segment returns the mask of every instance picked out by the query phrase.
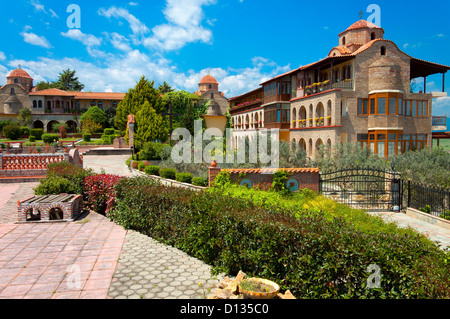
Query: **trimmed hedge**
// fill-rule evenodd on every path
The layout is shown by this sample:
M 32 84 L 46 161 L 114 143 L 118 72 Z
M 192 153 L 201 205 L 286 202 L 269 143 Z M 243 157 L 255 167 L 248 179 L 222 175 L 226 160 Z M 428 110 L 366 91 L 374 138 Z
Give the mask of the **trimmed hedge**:
M 450 298 L 450 265 L 447 261 L 449 256 L 436 245 L 420 234 L 410 230 L 399 229 L 386 232 L 365 232 L 357 229 L 343 217 L 327 219 L 322 212 L 300 211 L 294 208 L 289 209 L 264 207 L 249 200 L 206 192 L 198 193 L 188 189 L 164 186 L 146 177 L 121 179 L 115 188 L 116 202 L 108 216 L 123 227 L 141 232 L 167 244 L 174 246 L 215 267 L 215 271 L 236 274 L 240 269 L 251 276 L 262 277 L 276 281 L 284 289 L 290 289 L 297 298 Z M 367 287 L 371 274 L 367 268 L 374 264 L 379 265 L 381 273 L 381 289 L 371 289 Z M 367 215 L 368 223 L 373 216 Z
M 83 140 L 86 142 L 90 142 L 91 140 L 91 134 L 83 134 Z
M 163 168 L 161 169 L 160 170 L 160 176 L 163 178 L 175 180 L 176 178 L 177 171 L 173 168 Z
M 35 139 L 38 140 L 42 140 L 42 135 L 44 134 L 44 130 L 42 129 L 30 129 L 30 136 L 35 136 Z
M 3 133 L 5 137 L 11 140 L 18 140 L 22 134 L 22 130 L 20 126 L 18 125 L 8 125 L 4 127 L 3 128 Z
M 159 176 L 160 174 L 160 170 L 159 166 L 153 165 L 147 165 L 146 167 L 145 165 L 144 171 L 146 174 L 151 175 Z
M 197 177 L 193 177 L 195 178 L 192 178 L 192 184 L 196 186 L 208 187 L 208 178 Z
M 43 142 L 47 144 L 49 144 L 59 141 L 59 135 L 57 134 L 43 134 L 42 137 Z
M 176 173 L 176 181 L 180 181 L 179 182 L 191 184 L 192 182 L 192 174 L 187 172 Z

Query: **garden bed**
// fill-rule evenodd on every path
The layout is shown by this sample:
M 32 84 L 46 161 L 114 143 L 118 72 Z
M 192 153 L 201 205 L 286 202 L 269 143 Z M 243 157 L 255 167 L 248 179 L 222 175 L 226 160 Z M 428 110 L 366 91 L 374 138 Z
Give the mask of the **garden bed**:
M 392 224 L 386 224 L 379 218 L 341 206 L 329 212 L 312 195 L 303 202 L 311 208 L 291 205 L 290 200 L 282 198 L 259 202 L 249 197 L 228 195 L 221 190 L 199 192 L 177 187 L 169 187 L 142 176 L 119 181 L 115 188 L 115 202 L 107 217 L 126 228 L 136 230 L 167 244 L 174 246 L 213 266 L 216 272 L 236 274 L 241 270 L 253 277 L 266 278 L 280 284 L 282 290 L 291 290 L 294 295 L 300 298 L 450 298 L 450 267 L 447 254 L 424 236 L 410 229 L 402 229 Z M 381 270 L 381 289 L 372 289 L 368 287 L 370 276 L 369 265 L 377 265 Z

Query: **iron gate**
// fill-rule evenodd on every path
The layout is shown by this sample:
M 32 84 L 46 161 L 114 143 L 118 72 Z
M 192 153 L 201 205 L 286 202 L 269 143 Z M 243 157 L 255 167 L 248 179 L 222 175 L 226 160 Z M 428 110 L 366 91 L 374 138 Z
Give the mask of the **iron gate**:
M 336 171 L 321 173 L 320 176 L 319 189 L 322 194 L 336 201 L 347 205 L 357 209 L 387 211 L 391 211 L 397 207 L 401 210 L 402 192 L 402 183 L 399 173 L 369 168 L 351 168 Z

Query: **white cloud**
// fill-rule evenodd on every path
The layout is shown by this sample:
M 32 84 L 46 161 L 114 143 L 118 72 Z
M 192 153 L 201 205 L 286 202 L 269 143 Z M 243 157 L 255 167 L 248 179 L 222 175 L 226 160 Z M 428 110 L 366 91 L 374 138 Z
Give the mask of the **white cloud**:
M 129 24 L 133 34 L 133 41 L 137 44 L 139 44 L 147 33 L 150 31 L 147 26 L 133 15 L 126 9 L 113 6 L 106 10 L 102 8 L 98 11 L 99 15 L 109 18 L 113 17 L 118 19 L 121 18 L 126 20 Z
M 229 98 L 257 88 L 261 82 L 289 70 L 289 66 L 280 67 L 272 61 L 259 57 L 252 59 L 252 66 L 240 69 L 228 68 L 208 68 L 197 71 L 191 70 L 185 73 L 180 71 L 168 60 L 160 56 L 150 56 L 137 50 L 132 50 L 120 55 L 107 55 L 102 66 L 82 61 L 76 58 L 53 59 L 47 58 L 40 58 L 36 60 L 12 60 L 7 63 L 13 68 L 20 64 L 25 68 L 34 79 L 36 84 L 40 81 L 51 81 L 56 79 L 61 70 L 68 69 L 75 69 L 81 82 L 86 85 L 85 90 L 104 92 L 127 92 L 129 88 L 133 88 L 142 75 L 151 80 L 155 80 L 155 86 L 166 81 L 175 89 L 193 92 L 198 91 L 198 83 L 203 76 L 209 73 L 215 77 L 220 84 L 219 89 Z M 8 71 L 3 72 L 0 63 L 0 76 Z M 97 54 L 105 54 L 98 50 Z
M 41 4 L 38 0 L 31 0 L 30 3 L 34 8 L 37 12 L 42 12 L 46 14 L 48 14 L 53 18 L 59 18 L 59 17 L 55 12 L 55 11 L 51 9 L 50 8 L 48 13 L 46 9 L 45 10 L 45 6 Z
M 122 51 L 127 52 L 131 51 L 132 49 L 129 42 L 130 42 L 126 37 L 122 35 L 115 32 L 111 33 L 107 33 L 105 32 L 104 34 L 115 48 Z
M 0 61 L 4 61 L 6 58 L 5 54 L 1 51 L 0 52 Z
M 164 13 L 168 23 L 155 26 L 152 30 L 153 36 L 145 40 L 144 43 L 147 47 L 167 51 L 179 50 L 187 44 L 199 41 L 205 43 L 210 43 L 213 37 L 211 30 L 204 28 L 201 24 L 205 17 L 203 9 L 203 6 L 215 4 L 216 0 L 167 0 L 166 7 Z M 211 25 L 216 21 L 213 19 L 207 19 L 207 23 Z
M 43 36 L 39 36 L 33 33 L 29 32 L 23 32 L 19 34 L 24 38 L 24 41 L 29 44 L 39 46 L 44 48 L 49 49 L 52 47 L 48 40 Z
M 101 45 L 102 39 L 98 38 L 93 35 L 87 34 L 82 33 L 79 29 L 70 29 L 66 32 L 61 32 L 61 35 L 70 39 L 78 41 L 89 47 Z
M 450 97 L 438 97 L 440 98 L 433 99 L 433 105 L 432 103 L 433 111 L 433 115 L 438 116 L 445 116 L 445 115 L 449 116 L 450 104 Z

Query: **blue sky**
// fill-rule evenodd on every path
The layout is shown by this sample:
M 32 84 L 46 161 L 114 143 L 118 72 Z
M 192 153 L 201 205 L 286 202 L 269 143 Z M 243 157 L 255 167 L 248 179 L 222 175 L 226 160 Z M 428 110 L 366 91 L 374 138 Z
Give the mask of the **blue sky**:
M 85 90 L 126 92 L 143 75 L 159 84 L 166 80 L 172 87 L 194 92 L 201 77 L 209 73 L 219 81 L 221 90 L 228 98 L 256 88 L 259 83 L 276 75 L 323 58 L 338 42 L 338 34 L 360 18 L 358 12 L 363 11 L 363 18 L 368 19 L 372 12 L 366 12 L 370 3 L 380 6 L 381 24 L 385 31 L 385 38 L 393 41 L 406 53 L 417 58 L 450 66 L 450 25 L 448 21 L 450 2 L 446 0 L 434 1 L 350 1 L 323 0 L 319 1 L 285 0 L 274 1 L 258 0 L 137 0 L 130 1 L 106 0 L 87 1 L 83 0 L 22 0 L 3 3 L 0 19 L 3 40 L 0 45 L 0 86 L 6 83 L 6 75 L 20 64 L 38 82 L 55 80 L 62 69 L 76 69 L 82 83 L 86 85 Z M 69 29 L 67 19 L 71 13 L 66 10 L 70 4 L 78 4 L 81 14 L 81 28 Z M 434 100 L 434 115 L 450 114 L 450 97 Z M 430 76 L 428 80 L 427 91 L 440 91 L 442 87 L 442 76 Z M 450 92 L 450 74 L 446 75 L 446 91 Z M 421 79 L 416 84 L 421 87 Z

